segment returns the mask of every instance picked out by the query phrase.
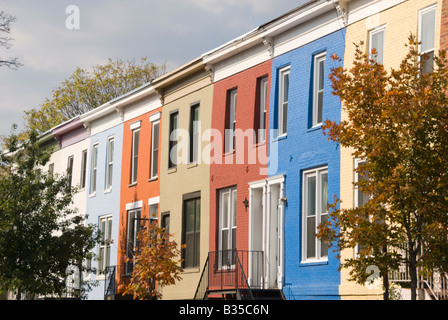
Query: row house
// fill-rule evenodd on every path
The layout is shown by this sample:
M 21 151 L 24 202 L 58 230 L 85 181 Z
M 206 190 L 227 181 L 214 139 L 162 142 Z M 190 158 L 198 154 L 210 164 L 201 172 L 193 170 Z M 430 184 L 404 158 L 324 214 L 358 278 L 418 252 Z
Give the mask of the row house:
M 173 240 L 180 244 L 186 244 L 186 248 L 182 250 L 182 280 L 173 285 L 161 289 L 164 299 L 191 299 L 194 295 L 209 248 L 209 237 L 210 167 L 209 163 L 210 145 L 210 135 L 213 89 L 212 80 L 201 59 L 197 58 L 173 71 L 153 81 L 152 85 L 160 97 L 162 104 L 162 122 L 165 128 L 161 131 L 160 180 L 160 215 L 161 219 L 169 229 L 169 233 L 173 235 Z
M 397 65 L 405 53 L 405 44 L 411 31 L 419 36 L 422 52 L 432 53 L 447 44 L 447 32 L 442 21 L 448 12 L 447 0 L 313 0 L 288 12 L 152 81 L 97 108 L 56 127 L 41 138 L 44 144 L 55 148 L 48 169 L 62 173 L 69 169 L 72 185 L 80 187 L 73 204 L 88 215 L 87 222 L 97 225 L 103 233 L 103 241 L 93 250 L 99 260 L 86 261 L 99 272 L 83 275 L 84 279 L 99 282 L 88 294 L 88 299 L 119 299 L 123 294 L 116 289 L 129 281 L 134 265 L 125 260 L 133 256 L 137 232 L 148 223 L 156 221 L 169 232 L 182 249 L 182 280 L 160 289 L 164 299 L 236 299 L 261 297 L 275 299 L 381 299 L 381 290 L 348 282 L 349 270 L 339 270 L 340 260 L 355 256 L 356 249 L 343 251 L 340 258 L 315 236 L 318 224 L 328 218 L 327 205 L 336 196 L 342 200 L 341 209 L 360 205 L 366 198 L 353 187 L 358 178 L 353 171 L 361 160 L 352 158 L 352 151 L 334 144 L 322 132 L 322 123 L 327 119 L 338 121 L 346 119 L 343 107 L 332 91 L 329 75 L 334 64 L 330 57 L 335 54 L 342 58 L 344 68 L 350 68 L 354 55 L 354 43 L 364 41 L 367 50 L 377 49 L 377 58 L 389 68 Z
M 345 10 L 348 14 L 348 24 L 346 34 L 346 46 L 344 56 L 344 68 L 351 69 L 355 54 L 355 47 L 352 43 L 359 43 L 363 40 L 365 53 L 370 55 L 374 47 L 378 54 L 372 58 L 384 64 L 387 71 L 393 68 L 398 68 L 400 63 L 409 50 L 405 46 L 408 42 L 408 38 L 411 33 L 418 37 L 418 41 L 422 44 L 418 47 L 422 53 L 429 53 L 431 57 L 441 49 L 441 29 L 446 22 L 442 23 L 442 13 L 446 11 L 447 1 L 435 0 L 387 0 L 383 1 L 350 1 L 345 4 Z M 341 148 L 340 152 L 341 156 L 340 183 L 341 209 L 350 208 L 362 205 L 367 199 L 360 191 L 355 188 L 353 183 L 362 178 L 354 170 L 364 159 L 354 159 L 352 155 L 353 150 L 346 148 Z M 347 281 L 349 269 L 342 269 L 341 274 L 342 281 L 338 292 L 341 298 L 382 299 L 381 283 L 370 286 L 357 285 L 351 281 Z M 352 250 L 346 250 L 341 253 L 341 259 L 352 258 L 356 253 L 356 248 Z M 426 70 L 432 70 L 432 58 L 427 62 Z M 342 108 L 341 120 L 346 120 L 347 116 Z

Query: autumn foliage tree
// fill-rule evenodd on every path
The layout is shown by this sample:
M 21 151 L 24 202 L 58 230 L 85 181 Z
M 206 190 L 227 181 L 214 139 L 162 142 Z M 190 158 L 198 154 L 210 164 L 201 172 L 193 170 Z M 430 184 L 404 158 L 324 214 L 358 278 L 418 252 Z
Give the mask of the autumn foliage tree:
M 416 299 L 418 270 L 426 270 L 430 273 L 438 271 L 443 273 L 448 271 L 448 92 L 448 62 L 443 51 L 434 57 L 434 71 L 423 73 L 425 63 L 430 63 L 428 56 L 419 54 L 416 38 L 411 35 L 407 44 L 408 52 L 397 69 L 386 70 L 383 65 L 369 58 L 363 49 L 363 43 L 356 44 L 356 52 L 352 68 L 348 71 L 342 67 L 334 67 L 330 76 L 334 92 L 340 99 L 348 118 L 339 123 L 327 120 L 323 127 L 324 133 L 333 141 L 353 151 L 352 157 L 366 160 L 356 171 L 365 178 L 354 184 L 370 199 L 364 206 L 348 209 L 340 209 L 338 199 L 331 205 L 330 216 L 327 223 L 321 225 L 318 236 L 331 244 L 335 244 L 338 251 L 358 246 L 358 253 L 353 258 L 341 261 L 341 266 L 350 268 L 351 280 L 364 284 L 369 275 L 368 266 L 377 266 L 383 279 L 387 279 L 389 272 L 398 268 L 400 264 L 408 264 L 411 278 L 411 298 Z M 337 56 L 333 56 L 335 62 L 341 61 Z
M 158 289 L 159 288 L 174 284 L 176 280 L 182 280 L 180 275 L 182 271 L 180 254 L 181 252 L 176 242 L 169 239 L 171 234 L 166 233 L 164 228 L 159 227 L 157 222 L 152 222 L 147 229 L 141 230 L 138 234 L 138 245 L 132 258 L 126 258 L 126 262 L 135 264 L 133 270 L 129 284 L 123 286 L 119 289 L 123 290 L 123 294 L 132 294 L 135 299 L 143 300 L 152 299 L 159 299 L 163 296 Z

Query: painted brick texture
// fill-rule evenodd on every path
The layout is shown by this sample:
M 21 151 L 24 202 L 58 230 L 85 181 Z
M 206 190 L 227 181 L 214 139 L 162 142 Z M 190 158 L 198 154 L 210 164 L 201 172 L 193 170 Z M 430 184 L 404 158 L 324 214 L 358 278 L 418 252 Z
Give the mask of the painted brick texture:
M 302 263 L 302 175 L 304 170 L 319 167 L 328 167 L 328 200 L 332 201 L 334 195 L 339 196 L 340 183 L 340 151 L 337 145 L 327 139 L 323 134 L 321 128 L 311 128 L 312 84 L 313 57 L 317 54 L 326 52 L 323 113 L 323 119 L 340 120 L 340 104 L 339 99 L 331 94 L 331 88 L 328 75 L 333 64 L 329 56 L 336 54 L 340 57 L 344 58 L 345 38 L 345 30 L 340 30 L 319 39 L 309 44 L 275 58 L 273 62 L 273 76 L 271 88 L 270 121 L 270 128 L 276 128 L 275 120 L 278 106 L 278 69 L 290 65 L 289 96 L 287 123 L 287 136 L 271 142 L 270 151 L 273 145 L 277 143 L 278 153 L 278 168 L 270 165 L 269 176 L 280 174 L 286 174 L 285 187 L 287 202 L 284 219 L 285 267 L 284 292 L 287 299 L 338 299 L 338 288 L 340 281 L 340 275 L 338 271 L 339 262 L 332 250 L 328 250 L 328 261 L 315 263 Z

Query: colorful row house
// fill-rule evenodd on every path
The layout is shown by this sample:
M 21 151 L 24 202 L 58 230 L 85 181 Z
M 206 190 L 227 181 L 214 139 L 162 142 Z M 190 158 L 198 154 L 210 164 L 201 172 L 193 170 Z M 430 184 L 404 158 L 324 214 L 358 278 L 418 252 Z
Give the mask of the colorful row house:
M 100 283 L 88 293 L 88 299 L 113 299 L 124 298 L 118 288 L 129 281 L 134 265 L 126 259 L 133 257 L 137 233 L 146 223 L 156 221 L 169 232 L 182 249 L 182 280 L 160 289 L 164 299 L 238 299 L 262 297 L 276 299 L 382 299 L 382 290 L 349 282 L 349 270 L 339 270 L 340 260 L 356 255 L 356 249 L 343 251 L 340 258 L 315 236 L 318 224 L 328 219 L 327 204 L 335 196 L 341 199 L 343 208 L 360 205 L 366 198 L 353 187 L 358 178 L 353 171 L 360 160 L 352 158 L 352 152 L 330 141 L 322 134 L 322 124 L 327 119 L 338 121 L 347 117 L 339 99 L 333 95 L 329 75 L 335 64 L 330 57 L 335 54 L 342 59 L 344 68 L 350 68 L 354 55 L 354 43 L 364 41 L 367 53 L 374 47 L 378 53 L 375 57 L 388 68 L 396 66 L 405 54 L 407 38 L 411 32 L 418 35 L 421 52 L 433 53 L 448 42 L 447 29 L 442 29 L 448 13 L 447 0 L 313 0 L 193 60 L 153 81 L 57 127 L 43 135 L 42 141 L 55 147 L 49 169 L 60 173 L 70 168 L 72 185 L 78 185 L 80 190 L 74 202 L 80 212 L 88 215 L 87 222 L 97 224 L 105 240 L 94 249 L 99 259 L 85 263 L 94 264 L 100 272 L 82 276 Z

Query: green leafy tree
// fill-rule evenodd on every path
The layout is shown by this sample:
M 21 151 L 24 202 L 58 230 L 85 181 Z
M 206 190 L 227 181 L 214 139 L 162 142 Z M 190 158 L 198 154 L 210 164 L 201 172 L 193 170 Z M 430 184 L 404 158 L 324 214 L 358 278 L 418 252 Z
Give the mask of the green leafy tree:
M 166 72 L 166 65 L 159 66 L 153 63 L 148 62 L 146 57 L 139 60 L 141 61 L 132 60 L 124 61 L 120 59 L 113 60 L 109 58 L 108 63 L 101 65 L 96 65 L 90 71 L 82 68 L 77 68 L 73 74 L 59 86 L 53 90 L 51 98 L 47 98 L 39 107 L 25 111 L 25 138 L 27 130 L 35 130 L 41 134 L 55 126 L 74 117 L 94 109 L 103 104 L 153 80 Z
M 360 179 L 356 186 L 370 199 L 364 206 L 348 209 L 340 209 L 338 198 L 330 207 L 330 217 L 327 223 L 321 225 L 318 236 L 331 244 L 335 244 L 338 251 L 359 246 L 359 255 L 341 262 L 341 266 L 350 268 L 351 280 L 364 284 L 370 274 L 367 271 L 369 266 L 377 266 L 385 282 L 385 299 L 388 297 L 387 276 L 391 270 L 395 270 L 403 263 L 409 265 L 412 299 L 416 299 L 418 270 L 448 272 L 448 266 L 448 109 L 448 70 L 445 52 L 441 51 L 434 59 L 434 71 L 422 72 L 429 56 L 419 54 L 415 37 L 411 35 L 407 44 L 408 52 L 398 68 L 387 72 L 384 66 L 369 58 L 363 49 L 363 43 L 357 44 L 353 67 L 349 70 L 337 66 L 333 68 L 330 77 L 335 95 L 340 98 L 348 119 L 338 123 L 327 120 L 323 128 L 324 133 L 333 141 L 353 151 L 353 157 L 367 160 L 356 170 L 367 179 Z M 333 56 L 334 61 L 340 61 L 339 57 Z
M 12 134 L 9 139 L 7 152 L 1 154 L 0 179 L 0 291 L 16 292 L 19 300 L 25 297 L 48 296 L 61 296 L 66 290 L 67 271 L 69 266 L 77 266 L 82 268 L 82 261 L 94 246 L 98 238 L 94 227 L 85 223 L 85 217 L 79 214 L 76 209 L 72 208 L 72 198 L 76 190 L 68 187 L 68 180 L 67 175 L 58 176 L 41 170 L 50 159 L 51 150 L 39 147 L 38 136 L 35 131 L 31 131 L 27 140 L 19 142 L 18 136 Z M 81 296 L 80 290 L 76 295 Z

